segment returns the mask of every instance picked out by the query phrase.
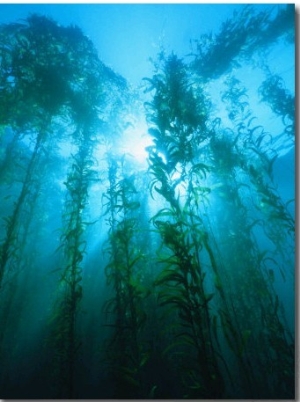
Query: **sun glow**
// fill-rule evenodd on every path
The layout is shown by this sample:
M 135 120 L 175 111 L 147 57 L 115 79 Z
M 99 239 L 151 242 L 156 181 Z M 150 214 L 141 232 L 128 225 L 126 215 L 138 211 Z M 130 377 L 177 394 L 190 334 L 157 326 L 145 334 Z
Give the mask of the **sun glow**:
M 146 150 L 146 147 L 152 144 L 152 140 L 150 136 L 147 131 L 147 126 L 145 121 L 139 121 L 134 125 L 129 125 L 129 126 L 124 133 L 123 139 L 118 148 L 119 152 L 123 154 L 126 154 L 132 157 L 137 164 L 142 165 L 146 165 L 148 154 Z

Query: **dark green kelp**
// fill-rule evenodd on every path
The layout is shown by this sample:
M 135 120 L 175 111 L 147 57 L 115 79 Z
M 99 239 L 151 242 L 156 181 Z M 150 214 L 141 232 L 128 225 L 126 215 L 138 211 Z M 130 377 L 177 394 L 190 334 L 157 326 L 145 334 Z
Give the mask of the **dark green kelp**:
M 4 398 L 141 399 L 293 399 L 295 395 L 295 336 L 294 309 L 295 217 L 294 205 L 295 93 L 291 72 L 294 68 L 294 6 L 241 6 L 216 32 L 191 39 L 191 52 L 186 58 L 162 49 L 152 62 L 153 74 L 144 78 L 140 88 L 134 88 L 101 61 L 92 41 L 76 26 L 65 27 L 44 16 L 32 15 L 20 22 L 0 26 L 0 217 L 0 396 Z M 280 51 L 285 52 L 286 59 L 275 66 Z

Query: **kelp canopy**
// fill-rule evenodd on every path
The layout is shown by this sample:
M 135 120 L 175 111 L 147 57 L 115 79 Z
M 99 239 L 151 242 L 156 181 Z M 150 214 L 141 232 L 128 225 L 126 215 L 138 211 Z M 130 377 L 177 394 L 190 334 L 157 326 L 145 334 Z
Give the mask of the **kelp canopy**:
M 295 398 L 294 301 L 294 167 L 295 107 L 293 73 L 294 65 L 294 6 L 288 5 L 257 12 L 256 7 L 246 6 L 223 24 L 218 33 L 205 35 L 192 41 L 192 53 L 183 59 L 162 49 L 153 63 L 153 76 L 145 78 L 142 90 L 135 89 L 100 60 L 92 42 L 76 27 L 63 27 L 45 16 L 32 15 L 22 22 L 0 26 L 0 184 L 1 188 L 0 273 L 0 397 L 7 399 L 39 398 L 264 399 L 291 399 Z M 143 126 L 147 126 L 147 166 L 135 152 L 136 146 L 145 136 Z M 286 56 L 282 68 L 276 68 L 272 60 L 282 48 Z

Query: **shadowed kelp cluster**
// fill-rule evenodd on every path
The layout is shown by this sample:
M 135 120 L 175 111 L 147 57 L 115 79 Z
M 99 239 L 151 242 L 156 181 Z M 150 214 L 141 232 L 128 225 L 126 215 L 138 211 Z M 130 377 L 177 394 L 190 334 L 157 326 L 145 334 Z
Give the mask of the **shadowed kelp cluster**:
M 293 399 L 295 395 L 294 306 L 294 160 L 295 114 L 294 83 L 289 83 L 294 67 L 294 6 L 260 8 L 245 6 L 222 25 L 218 33 L 205 35 L 194 41 L 191 54 L 183 59 L 162 49 L 153 63 L 153 75 L 144 79 L 142 90 L 135 89 L 100 60 L 92 43 L 77 27 L 62 27 L 46 17 L 33 15 L 21 22 L 0 26 L 0 183 L 1 189 L 0 302 L 0 396 L 4 398 L 231 399 Z M 141 121 L 147 125 L 147 164 L 134 155 L 134 147 L 145 135 Z M 274 66 L 274 58 L 283 47 L 288 54 L 281 67 Z M 121 151 L 126 142 L 132 154 Z

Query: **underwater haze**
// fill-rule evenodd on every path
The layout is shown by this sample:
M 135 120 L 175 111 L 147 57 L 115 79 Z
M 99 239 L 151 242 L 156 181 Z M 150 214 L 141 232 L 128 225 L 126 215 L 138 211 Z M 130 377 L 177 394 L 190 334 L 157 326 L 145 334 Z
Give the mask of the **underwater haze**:
M 9 399 L 295 399 L 295 5 L 291 4 L 0 4 L 0 398 Z

